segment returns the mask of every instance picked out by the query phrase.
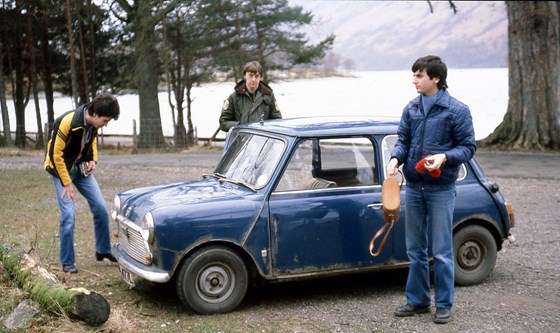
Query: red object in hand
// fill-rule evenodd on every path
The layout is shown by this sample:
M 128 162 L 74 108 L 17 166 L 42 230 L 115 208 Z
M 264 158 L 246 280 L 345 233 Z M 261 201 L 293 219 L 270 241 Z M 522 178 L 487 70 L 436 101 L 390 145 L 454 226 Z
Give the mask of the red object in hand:
M 431 176 L 435 178 L 437 178 L 441 176 L 441 171 L 439 168 L 432 171 L 428 171 L 425 167 L 426 161 L 426 157 L 430 157 L 432 155 L 427 155 L 427 156 L 418 162 L 415 167 L 416 171 L 420 173 L 426 172 Z

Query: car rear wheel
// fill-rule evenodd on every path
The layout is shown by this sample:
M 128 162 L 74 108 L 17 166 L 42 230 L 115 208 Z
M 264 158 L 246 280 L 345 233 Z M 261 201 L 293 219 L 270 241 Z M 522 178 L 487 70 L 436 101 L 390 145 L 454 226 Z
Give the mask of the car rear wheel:
M 222 246 L 213 246 L 198 250 L 187 259 L 182 266 L 176 284 L 177 293 L 184 305 L 199 313 L 205 314 L 229 312 L 238 306 L 244 297 L 248 287 L 248 271 L 241 257 L 230 249 Z
M 455 282 L 460 285 L 466 286 L 478 284 L 485 280 L 490 274 L 493 269 L 496 262 L 497 254 L 497 248 L 496 243 L 491 233 L 486 228 L 476 225 L 472 225 L 461 229 L 455 233 L 453 239 L 455 263 Z

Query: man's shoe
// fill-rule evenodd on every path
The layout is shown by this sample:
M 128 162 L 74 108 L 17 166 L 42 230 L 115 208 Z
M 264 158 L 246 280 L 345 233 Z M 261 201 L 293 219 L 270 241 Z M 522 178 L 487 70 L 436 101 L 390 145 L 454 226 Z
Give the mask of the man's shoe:
M 427 313 L 430 312 L 430 305 L 426 306 L 416 307 L 409 304 L 404 304 L 406 305 L 400 306 L 394 311 L 395 316 L 402 317 L 408 317 L 417 314 Z
M 451 309 L 447 308 L 437 308 L 433 318 L 433 322 L 439 324 L 444 324 L 449 322 L 452 320 Z
M 63 269 L 64 272 L 74 274 L 78 273 L 78 271 L 74 264 L 69 264 L 71 265 L 62 265 Z
M 116 258 L 110 253 L 103 254 L 96 252 L 96 260 L 99 261 L 103 261 L 103 259 L 107 259 L 112 262 L 117 262 Z

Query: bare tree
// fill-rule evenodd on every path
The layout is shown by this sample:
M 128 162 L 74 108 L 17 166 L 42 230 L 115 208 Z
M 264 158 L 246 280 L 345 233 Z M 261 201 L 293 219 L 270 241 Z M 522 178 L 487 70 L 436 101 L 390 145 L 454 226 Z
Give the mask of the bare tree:
M 3 129 L 2 130 L 4 134 L 4 138 L 3 143 L 1 141 L 0 144 L 7 146 L 13 145 L 13 141 L 11 137 L 10 123 L 9 118 L 8 109 L 6 101 L 5 87 L 6 87 L 4 79 L 4 74 L 3 61 L 0 61 L 0 98 L 2 118 Z M 0 59 L 3 59 L 3 47 L 2 38 L 0 38 Z
M 72 95 L 75 106 L 79 105 L 78 104 L 78 85 L 76 69 L 75 51 L 74 42 L 74 35 L 72 21 L 72 9 L 70 0 L 66 0 L 66 11 L 67 27 L 69 43 L 70 68 L 72 88 Z
M 92 17 L 93 15 L 92 4 L 92 0 L 87 0 L 87 17 L 89 37 L 90 62 L 89 65 L 90 66 L 89 70 L 91 78 L 90 81 L 90 87 L 91 99 L 93 99 L 97 93 L 96 76 L 96 71 L 95 40 L 94 35 L 95 37 L 95 32 L 94 25 Z
M 80 1 L 75 1 L 77 17 L 78 17 L 77 23 L 78 33 L 79 51 L 80 59 L 79 74 L 80 72 L 79 81 L 79 104 L 87 103 L 89 94 L 88 73 L 86 61 L 86 49 L 84 40 L 86 39 L 84 32 L 85 28 L 84 26 L 87 19 L 84 15 L 82 0 L 78 0 Z
M 22 14 L 22 0 L 17 0 L 13 11 L 15 18 L 13 22 L 14 26 L 12 32 L 15 35 L 11 36 L 13 52 L 8 55 L 8 62 L 14 74 L 11 76 L 14 105 L 16 117 L 16 124 L 15 145 L 18 147 L 27 147 L 25 120 L 25 111 L 29 98 L 29 86 L 25 83 L 26 66 L 24 52 L 26 48 L 25 43 L 25 39 L 18 36 L 25 36 L 25 20 Z
M 31 7 L 31 0 L 26 0 L 26 4 L 27 10 L 26 14 L 27 24 L 28 51 L 29 57 L 29 79 L 31 84 L 34 101 L 37 124 L 36 148 L 42 149 L 44 145 L 42 126 L 41 113 L 40 109 L 37 83 L 38 79 L 36 67 L 35 46 L 34 37 L 33 10 Z

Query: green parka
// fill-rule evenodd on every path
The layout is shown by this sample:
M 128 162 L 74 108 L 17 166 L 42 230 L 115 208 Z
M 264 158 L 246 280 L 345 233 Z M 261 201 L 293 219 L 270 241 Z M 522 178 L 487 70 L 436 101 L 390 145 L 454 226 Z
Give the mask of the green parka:
M 248 91 L 245 84 L 245 80 L 241 80 L 236 85 L 232 94 L 224 102 L 219 120 L 220 124 L 220 129 L 226 132 L 232 127 L 241 124 L 260 121 L 262 120 L 282 118 L 282 116 L 271 88 L 265 83 L 261 81 L 255 95 L 254 99 Z

